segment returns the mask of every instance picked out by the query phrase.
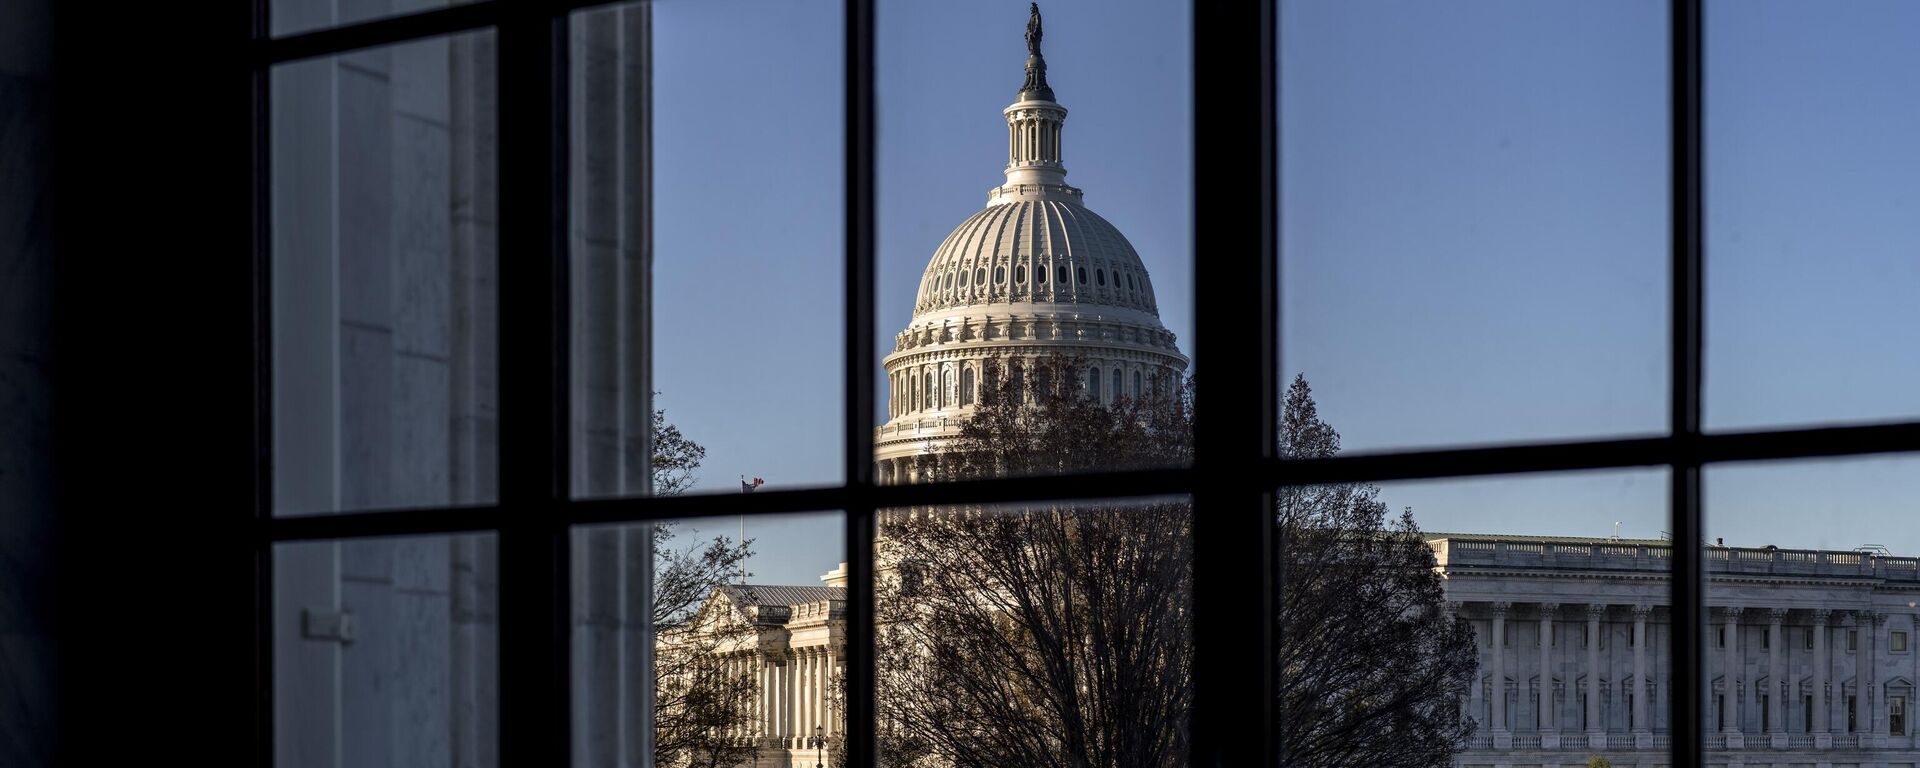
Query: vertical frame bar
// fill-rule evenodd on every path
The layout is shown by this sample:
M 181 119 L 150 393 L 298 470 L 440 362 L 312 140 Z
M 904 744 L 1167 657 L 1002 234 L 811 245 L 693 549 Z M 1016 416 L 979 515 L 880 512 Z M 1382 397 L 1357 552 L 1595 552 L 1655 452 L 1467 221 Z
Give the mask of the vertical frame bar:
M 1671 470 L 1670 508 L 1674 535 L 1671 615 L 1673 688 L 1673 766 L 1704 766 L 1704 696 L 1708 688 L 1704 646 L 1705 593 L 1700 455 L 1702 362 L 1703 168 L 1703 37 L 1701 0 L 1670 0 L 1671 240 L 1670 437 L 1677 445 Z
M 273 517 L 273 378 L 272 361 L 271 118 L 270 65 L 248 64 L 250 83 L 250 208 L 248 213 L 251 230 L 249 261 L 252 273 L 250 324 L 252 348 L 252 492 L 254 521 L 258 526 Z M 252 732 L 255 764 L 268 768 L 273 765 L 275 741 L 273 615 L 273 542 L 257 536 L 252 543 L 253 571 L 253 666 L 254 688 Z M 270 0 L 253 0 L 250 4 L 250 44 L 258 44 L 270 35 Z
M 568 385 L 567 142 L 567 43 L 565 15 L 531 0 L 508 7 L 498 28 L 499 284 L 499 506 L 506 512 L 499 533 L 499 755 L 504 768 L 571 764 L 567 597 L 570 551 L 563 506 L 568 489 L 567 410 Z
M 848 765 L 860 768 L 877 765 L 874 549 L 876 524 L 871 492 L 874 477 L 872 420 L 875 401 L 875 191 L 876 179 L 875 114 L 875 0 L 845 0 L 845 45 L 845 176 L 845 381 L 845 548 L 848 558 L 848 601 L 845 728 Z
M 1208 286 L 1206 301 L 1195 300 L 1195 360 L 1209 373 L 1196 419 L 1193 607 L 1196 650 L 1189 764 L 1196 767 L 1277 764 L 1277 730 L 1273 722 L 1275 597 L 1274 496 L 1264 473 L 1276 457 L 1277 359 L 1277 172 L 1275 1 L 1197 0 L 1194 7 L 1193 119 L 1194 123 L 1194 286 Z M 1246 621 L 1249 602 L 1265 614 L 1259 621 Z M 1251 350 L 1238 341 L 1250 335 L 1259 341 Z M 1247 82 L 1258 83 L 1257 93 L 1247 94 Z M 1210 407 L 1204 403 L 1231 403 L 1233 407 Z

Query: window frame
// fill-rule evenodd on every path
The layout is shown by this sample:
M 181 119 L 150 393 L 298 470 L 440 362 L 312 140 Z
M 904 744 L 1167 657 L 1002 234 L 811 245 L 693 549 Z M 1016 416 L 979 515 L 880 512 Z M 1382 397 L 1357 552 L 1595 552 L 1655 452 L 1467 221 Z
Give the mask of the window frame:
M 1272 718 L 1274 627 L 1244 620 L 1247 600 L 1271 606 L 1283 585 L 1272 507 L 1277 487 L 1658 466 L 1670 469 L 1669 513 L 1674 541 L 1702 541 L 1701 467 L 1722 462 L 1920 452 L 1920 422 L 1709 433 L 1702 430 L 1703 111 L 1702 0 L 1669 0 L 1669 429 L 1654 437 L 1568 440 L 1494 447 L 1415 449 L 1307 460 L 1281 460 L 1273 429 L 1279 397 L 1278 1 L 1193 0 L 1192 103 L 1205 105 L 1206 142 L 1193 142 L 1193 285 L 1208 287 L 1207 301 L 1195 303 L 1195 358 L 1208 360 L 1211 384 L 1201 397 L 1233 406 L 1205 409 L 1196 427 L 1196 458 L 1192 466 L 1148 471 L 880 486 L 874 474 L 876 207 L 875 0 L 844 0 L 844 404 L 844 482 L 836 487 L 731 495 L 574 500 L 568 485 L 568 77 L 569 13 L 612 3 L 595 0 L 488 0 L 270 38 L 266 0 L 242 4 L 249 41 L 231 68 L 233 93 L 251 106 L 250 176 L 250 298 L 245 319 L 254 398 L 235 405 L 251 423 L 252 557 L 243 578 L 254 584 L 254 649 L 248 664 L 257 687 L 251 732 L 259 765 L 273 765 L 271 555 L 277 543 L 371 537 L 493 533 L 499 539 L 499 758 L 502 766 L 569 765 L 568 534 L 574 526 L 719 516 L 842 510 L 849 578 L 848 696 L 849 765 L 874 766 L 873 543 L 875 511 L 884 507 L 1188 495 L 1199 512 L 1194 525 L 1196 657 L 1189 765 L 1283 762 Z M 522 255 L 498 262 L 499 410 L 497 501 L 488 505 L 275 518 L 272 510 L 269 71 L 282 63 L 488 28 L 497 35 L 498 252 Z M 1703 549 L 1673 550 L 1671 661 L 1675 669 L 1704 669 L 1706 615 Z M 1673 764 L 1704 764 L 1705 700 L 1698 675 L 1672 678 Z M 1200 259 L 1202 253 L 1242 253 L 1245 259 Z

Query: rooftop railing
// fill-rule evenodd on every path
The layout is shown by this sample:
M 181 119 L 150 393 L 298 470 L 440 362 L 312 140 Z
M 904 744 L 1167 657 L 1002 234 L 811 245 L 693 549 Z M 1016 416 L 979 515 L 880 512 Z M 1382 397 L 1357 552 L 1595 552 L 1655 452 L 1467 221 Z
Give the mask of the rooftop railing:
M 1577 568 L 1596 570 L 1669 571 L 1672 545 L 1618 541 L 1574 542 L 1545 542 L 1525 539 L 1443 538 L 1430 541 L 1439 565 L 1447 568 L 1481 566 Z M 1707 570 L 1716 574 L 1767 574 L 1920 581 L 1920 558 L 1883 556 L 1861 552 L 1760 548 L 1707 547 L 1706 556 Z

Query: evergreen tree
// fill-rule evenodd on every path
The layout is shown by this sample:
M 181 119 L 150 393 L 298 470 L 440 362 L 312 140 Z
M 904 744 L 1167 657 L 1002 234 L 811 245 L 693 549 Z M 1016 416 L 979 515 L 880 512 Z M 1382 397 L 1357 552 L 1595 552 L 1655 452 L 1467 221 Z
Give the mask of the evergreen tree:
M 1459 707 L 1478 662 L 1471 625 L 1448 612 L 1435 561 L 1408 508 L 1392 519 L 1371 484 L 1284 488 L 1278 495 L 1276 562 L 1283 587 L 1277 614 L 1278 675 L 1277 714 L 1283 764 L 1294 766 L 1448 766 L 1460 740 L 1473 729 Z M 1339 433 L 1320 419 L 1305 377 L 1296 377 L 1286 395 L 1279 432 L 1283 459 L 1329 458 L 1339 451 Z

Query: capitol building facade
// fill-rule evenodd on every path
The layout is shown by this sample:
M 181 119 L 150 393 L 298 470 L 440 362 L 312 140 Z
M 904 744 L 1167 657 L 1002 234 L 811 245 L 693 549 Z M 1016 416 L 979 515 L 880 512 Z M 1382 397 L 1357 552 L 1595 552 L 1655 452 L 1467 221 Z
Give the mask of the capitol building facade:
M 1084 361 L 1086 382 L 1065 382 L 1106 403 L 1174 385 L 1189 363 L 1159 319 L 1151 275 L 1120 230 L 1084 205 L 1082 190 L 1066 184 L 1064 125 L 1067 114 L 1046 81 L 1037 17 L 1030 25 L 1026 79 L 1015 101 L 1003 110 L 1008 142 L 1005 183 L 990 190 L 986 208 L 963 221 L 938 247 L 921 278 L 912 318 L 883 362 L 888 382 L 887 419 L 876 431 L 876 477 L 888 485 L 921 481 L 979 400 L 991 358 L 1016 370 L 1057 354 Z M 1583 766 L 1596 754 L 1619 766 L 1664 766 L 1670 763 L 1673 668 L 1669 654 L 1670 541 L 1431 533 L 1429 540 L 1451 609 L 1475 629 L 1480 665 L 1461 708 L 1478 727 L 1461 745 L 1453 763 L 1464 768 Z M 1916 768 L 1920 763 L 1911 712 L 1920 660 L 1913 646 L 1920 616 L 1920 576 L 1915 559 L 1849 551 L 1708 547 L 1710 691 L 1707 753 L 1712 766 L 1797 768 Z M 814 586 L 728 586 L 716 593 L 755 626 L 752 635 L 722 649 L 728 666 L 759 684 L 752 734 L 761 748 L 754 765 L 803 768 L 819 759 L 808 737 L 842 732 L 831 685 L 845 666 L 845 564 Z
M 1433 534 L 1429 538 L 1452 610 L 1473 625 L 1481 660 L 1463 710 L 1480 726 L 1455 759 L 1456 766 L 1502 767 L 1584 765 L 1589 755 L 1604 755 L 1616 766 L 1665 766 L 1670 761 L 1672 666 L 1669 656 L 1671 541 Z M 1867 552 L 1707 547 L 1709 701 L 1704 710 L 1709 765 L 1793 768 L 1911 768 L 1920 762 L 1911 711 L 1920 660 L 1912 645 L 1920 615 L 1920 560 Z

